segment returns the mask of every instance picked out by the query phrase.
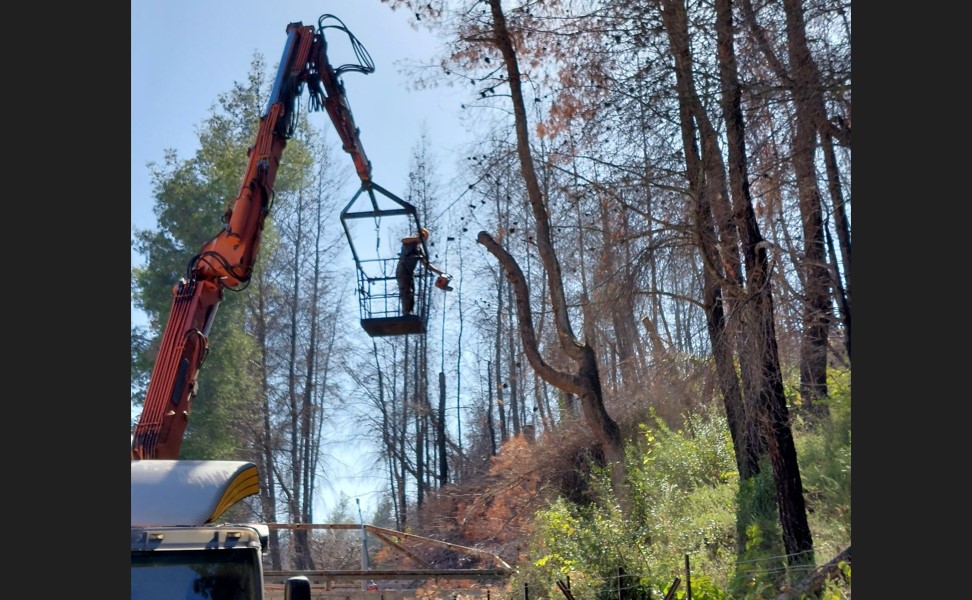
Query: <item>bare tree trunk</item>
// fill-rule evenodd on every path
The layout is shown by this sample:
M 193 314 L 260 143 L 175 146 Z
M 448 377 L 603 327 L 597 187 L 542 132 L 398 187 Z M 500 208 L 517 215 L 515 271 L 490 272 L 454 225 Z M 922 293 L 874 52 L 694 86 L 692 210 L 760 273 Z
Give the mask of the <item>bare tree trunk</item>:
M 832 242 L 828 234 L 828 250 L 830 258 L 831 276 L 843 328 L 844 340 L 844 348 L 849 362 L 851 354 L 851 250 L 850 227 L 846 212 L 844 195 L 842 189 L 832 137 L 826 133 L 821 133 L 823 150 L 828 180 L 828 189 L 832 204 L 835 228 L 841 253 L 839 260 Z M 838 265 L 844 265 L 842 270 Z
M 274 447 L 274 432 L 270 417 L 271 412 L 268 355 L 270 351 L 267 330 L 267 322 L 266 291 L 263 278 L 258 276 L 255 296 L 256 306 L 252 312 L 254 319 L 254 336 L 259 349 L 259 380 L 261 403 L 261 429 L 258 436 L 259 452 L 256 463 L 262 476 L 260 497 L 261 519 L 263 523 L 276 523 L 276 488 L 273 475 L 275 468 Z M 277 570 L 281 569 L 280 542 L 279 530 L 271 528 L 269 534 L 270 560 L 272 568 Z
M 410 354 L 409 350 L 410 346 L 406 337 L 404 345 L 404 356 L 401 364 L 402 380 L 400 410 L 400 418 L 396 425 L 398 449 L 398 476 L 399 480 L 398 491 L 398 502 L 403 528 L 408 522 L 408 508 L 406 491 L 408 468 L 407 446 L 408 430 L 408 425 L 410 421 L 409 382 L 409 372 L 408 367 Z
M 456 353 L 455 379 L 456 393 L 456 411 L 457 433 L 456 439 L 457 449 L 454 467 L 456 483 L 461 482 L 463 476 L 465 459 L 463 449 L 462 418 L 462 412 L 460 404 L 462 397 L 462 351 Z M 462 299 L 462 280 L 463 254 L 460 250 L 459 257 L 459 279 L 456 286 L 459 291 L 457 295 L 456 304 L 458 315 L 458 333 L 456 339 L 456 349 L 463 349 L 463 337 L 465 320 Z
M 397 460 L 397 449 L 393 419 L 397 411 L 394 389 L 390 400 L 386 400 L 385 391 L 384 375 L 382 371 L 377 350 L 377 343 L 372 339 L 372 346 L 376 364 L 377 388 L 377 407 L 381 416 L 380 428 L 386 464 L 388 468 L 389 484 L 389 492 L 392 502 L 396 528 L 400 530 L 403 525 L 400 511 L 398 491 L 400 482 L 396 472 Z
M 493 398 L 492 363 L 487 361 L 487 402 L 485 414 L 486 418 L 486 428 L 489 437 L 490 455 L 494 457 L 497 453 L 496 437 L 494 429 L 493 406 Z
M 304 390 L 302 395 L 300 419 L 301 423 L 301 444 L 300 448 L 301 476 L 301 523 L 313 523 L 312 505 L 314 472 L 316 472 L 316 436 L 312 435 L 315 412 L 314 400 L 315 396 L 314 392 L 318 374 L 317 369 L 321 262 L 320 257 L 321 224 L 320 205 L 316 212 L 315 227 L 316 241 L 310 246 L 313 253 L 313 270 L 311 274 L 310 311 L 309 315 L 310 325 L 305 356 Z M 299 538 L 303 546 L 301 554 L 306 570 L 315 568 L 310 543 L 309 531 L 301 531 L 304 535 Z
M 414 456 L 415 464 L 414 477 L 416 484 L 416 513 L 420 519 L 422 514 L 421 507 L 423 506 L 426 489 L 425 480 L 425 472 L 426 464 L 424 459 L 425 431 L 425 411 L 422 403 L 420 379 L 420 361 L 417 355 L 415 360 L 410 364 L 406 361 L 406 369 L 412 370 L 414 385 L 409 392 L 410 403 L 413 407 L 415 433 Z M 419 354 L 416 343 L 415 354 Z
M 793 161 L 803 225 L 804 245 L 803 268 L 804 301 L 803 336 L 801 343 L 801 393 L 804 409 L 818 416 L 828 414 L 827 405 L 818 401 L 827 397 L 827 365 L 828 337 L 832 320 L 830 278 L 826 255 L 821 199 L 817 185 L 815 162 L 818 125 L 824 119 L 819 76 L 807 43 L 802 4 L 800 0 L 783 0 L 793 89 L 792 95 L 796 110 L 796 131 L 793 141 Z
M 550 413 L 549 402 L 547 398 L 546 389 L 542 381 L 536 377 L 532 377 L 533 386 L 532 384 L 536 412 L 539 417 L 541 427 L 536 428 L 540 432 L 548 432 L 552 427 L 552 419 Z
M 630 265 L 630 260 L 618 260 L 618 246 L 626 253 L 630 246 L 624 239 L 628 231 L 626 211 L 620 211 L 619 222 L 614 221 L 606 199 L 602 198 L 597 202 L 600 210 L 602 237 L 602 259 L 600 272 L 605 274 L 601 296 L 605 300 L 613 328 L 615 346 L 621 378 L 620 393 L 621 397 L 637 397 L 643 401 L 648 400 L 644 396 L 645 383 L 642 377 L 645 367 L 637 333 L 638 328 L 635 318 L 634 289 L 633 278 L 628 268 L 619 266 L 619 264 Z
M 512 437 L 519 435 L 521 428 L 522 404 L 519 391 L 519 373 L 516 360 L 517 350 L 513 326 L 514 318 L 512 313 L 513 293 L 511 288 L 507 286 L 507 304 L 506 317 L 510 327 L 506 327 L 507 341 L 506 345 L 507 351 L 507 369 L 509 385 L 509 402 L 512 431 Z
M 829 413 L 827 405 L 816 401 L 827 396 L 827 361 L 828 339 L 832 319 L 830 273 L 826 257 L 821 198 L 817 186 L 817 175 L 815 167 L 816 139 L 817 131 L 825 132 L 850 145 L 850 130 L 833 124 L 827 119 L 819 72 L 807 42 L 802 2 L 798 0 L 784 0 L 788 57 L 791 69 L 787 69 L 775 54 L 763 30 L 758 26 L 751 0 L 742 0 L 741 6 L 750 32 L 780 81 L 789 86 L 795 109 L 796 132 L 793 139 L 792 160 L 795 173 L 803 228 L 804 244 L 802 260 L 798 261 L 803 288 L 803 323 L 801 345 L 801 394 L 804 408 L 812 415 L 820 417 Z
M 539 354 L 529 301 L 527 284 L 519 266 L 509 253 L 484 231 L 479 233 L 477 241 L 498 259 L 516 293 L 520 335 L 527 359 L 540 377 L 559 388 L 578 395 L 581 400 L 587 422 L 601 446 L 606 462 L 612 465 L 612 481 L 616 493 L 621 497 L 624 479 L 623 448 L 619 427 L 604 408 L 601 385 L 595 353 L 590 344 L 579 342 L 572 330 L 568 312 L 560 264 L 553 247 L 548 211 L 539 182 L 531 153 L 526 110 L 523 95 L 521 78 L 513 41 L 508 30 L 500 0 L 489 0 L 493 29 L 491 41 L 503 56 L 512 102 L 520 167 L 535 220 L 537 248 L 546 273 L 555 326 L 561 348 L 577 365 L 576 374 L 569 374 L 558 371 L 547 364 Z
M 304 254 L 304 212 L 298 198 L 294 226 L 292 280 L 288 296 L 289 332 L 287 392 L 290 426 L 289 464 L 290 468 L 290 492 L 288 496 L 288 512 L 291 523 L 301 523 L 303 518 L 302 511 L 302 463 L 300 451 L 304 434 L 302 414 L 303 410 L 303 398 L 299 386 L 299 378 L 298 371 L 300 359 L 299 341 L 301 328 L 299 321 L 300 289 L 302 278 L 301 261 L 296 259 Z M 292 548 L 294 553 L 295 567 L 299 569 L 308 569 L 307 557 L 308 541 L 307 531 L 294 531 L 292 538 Z
M 504 388 L 502 380 L 502 333 L 504 325 L 503 313 L 504 305 L 503 282 L 501 274 L 497 273 L 497 300 L 494 357 L 496 368 L 496 381 L 492 382 L 495 387 L 497 401 L 496 403 L 500 428 L 500 446 L 508 440 L 508 434 L 506 416 L 506 407 L 504 397 Z
M 756 221 L 748 184 L 744 124 L 733 38 L 733 20 L 730 0 L 716 0 L 720 72 L 723 100 L 723 111 L 727 126 L 729 173 L 737 225 L 741 236 L 743 254 L 746 265 L 748 294 L 747 313 L 755 317 L 749 332 L 756 355 L 762 357 L 762 365 L 752 378 L 761 382 L 760 405 L 769 422 L 766 430 L 769 453 L 773 467 L 777 494 L 777 505 L 789 565 L 813 564 L 813 539 L 809 528 L 801 477 L 788 412 L 779 359 L 768 262 L 765 246 Z
M 751 280 L 755 272 L 765 272 L 765 252 L 760 265 L 755 254 L 755 245 L 761 240 L 756 229 L 748 183 L 744 130 L 741 108 L 741 95 L 735 58 L 734 35 L 730 0 L 716 0 L 716 32 L 718 41 L 717 50 L 720 67 L 722 113 L 726 124 L 729 186 L 734 205 L 732 226 L 738 234 L 733 237 L 734 242 L 741 245 L 750 285 L 760 285 L 760 280 Z M 745 464 L 745 468 L 740 468 L 740 476 L 744 480 L 759 473 L 759 459 L 767 452 L 766 434 L 760 430 L 757 414 L 762 410 L 753 401 L 760 382 L 747 376 L 754 370 L 746 369 L 743 375 L 744 386 L 750 390 L 744 400 L 738 383 L 730 384 L 733 388 L 729 393 L 737 407 L 733 409 L 734 418 L 739 418 L 744 426 L 740 440 L 734 442 L 745 458 L 736 460 Z M 732 248 L 733 268 L 730 272 L 733 293 L 744 302 L 729 304 L 748 313 L 752 311 L 746 304 L 743 276 L 738 259 L 738 251 Z M 724 319 L 720 306 L 712 318 Z M 741 326 L 745 321 L 741 319 L 739 328 L 740 336 L 748 336 Z M 721 373 L 720 379 L 731 377 L 736 380 L 734 369 L 732 375 Z M 742 360 L 755 361 L 755 357 L 745 354 Z M 769 291 L 768 285 L 751 289 Z M 740 211 L 748 216 L 744 219 L 740 218 Z
M 726 201 L 719 202 L 715 196 L 726 196 L 724 174 L 711 127 L 694 91 L 687 15 L 683 4 L 678 0 L 661 0 L 663 21 L 675 61 L 675 71 L 688 184 L 695 201 L 696 235 L 705 266 L 703 270 L 703 299 L 715 366 L 741 478 L 745 479 L 759 472 L 758 464 L 761 453 L 759 427 L 755 409 L 747 411 L 731 348 L 732 339 L 726 313 L 740 304 L 742 274 L 737 248 L 738 239 L 730 210 L 726 208 Z M 738 360 L 743 364 L 753 358 L 741 353 Z M 696 136 L 703 138 L 701 152 Z M 743 379 L 749 370 L 743 368 Z
M 663 22 L 671 44 L 676 66 L 676 75 L 689 186 L 696 200 L 699 241 L 706 264 L 705 278 L 718 277 L 725 283 L 719 286 L 733 293 L 735 302 L 724 304 L 739 311 L 739 357 L 744 396 L 743 411 L 726 411 L 730 419 L 743 415 L 745 427 L 734 436 L 734 443 L 747 453 L 746 468 L 759 467 L 751 460 L 762 453 L 763 438 L 773 466 L 784 545 L 791 564 L 812 560 L 812 545 L 784 393 L 775 336 L 772 300 L 767 276 L 765 256 L 745 184 L 745 149 L 733 50 L 731 8 L 726 0 L 717 0 L 719 52 L 726 118 L 729 128 L 734 207 L 731 211 L 726 208 L 727 186 L 716 134 L 694 89 L 687 17 L 684 4 L 679 0 L 661 0 Z M 715 357 L 725 343 L 724 332 L 719 331 L 719 290 L 711 279 L 706 285 L 706 302 L 712 312 L 709 316 Z M 737 253 L 740 241 L 747 261 L 747 293 L 742 287 L 742 274 Z M 701 157 L 696 142 L 695 124 L 701 137 Z M 715 231 L 722 237 L 716 250 Z M 729 373 L 717 370 L 725 378 Z
M 439 470 L 438 479 L 440 488 L 446 486 L 449 481 L 449 470 L 447 458 L 446 411 L 446 382 L 445 373 L 440 371 L 439 376 L 439 393 L 438 414 L 435 425 L 436 427 L 436 433 L 437 449 L 439 461 Z

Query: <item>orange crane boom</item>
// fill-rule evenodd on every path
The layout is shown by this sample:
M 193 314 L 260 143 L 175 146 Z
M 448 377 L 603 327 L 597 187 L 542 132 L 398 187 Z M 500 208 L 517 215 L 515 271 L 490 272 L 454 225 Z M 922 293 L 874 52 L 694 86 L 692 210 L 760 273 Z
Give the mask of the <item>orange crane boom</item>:
M 178 459 L 196 390 L 198 374 L 208 352 L 208 337 L 225 290 L 235 290 L 250 279 L 259 250 L 262 230 L 272 204 L 273 188 L 282 155 L 296 124 L 296 101 L 306 87 L 310 94 L 309 110 L 326 110 L 342 141 L 343 149 L 351 155 L 363 188 L 371 187 L 371 165 L 364 152 L 339 76 L 344 71 L 374 72 L 374 67 L 367 53 L 336 17 L 325 15 L 319 19 L 317 29 L 297 22 L 287 25 L 287 39 L 266 110 L 262 115 L 238 196 L 230 202 L 222 218 L 225 227 L 190 260 L 186 274 L 173 286 L 173 300 L 151 376 L 142 412 L 134 431 L 131 452 L 131 459 Z M 335 27 L 348 34 L 362 64 L 347 64 L 335 69 L 328 62 L 324 28 Z M 341 26 L 322 24 L 328 19 L 335 19 Z

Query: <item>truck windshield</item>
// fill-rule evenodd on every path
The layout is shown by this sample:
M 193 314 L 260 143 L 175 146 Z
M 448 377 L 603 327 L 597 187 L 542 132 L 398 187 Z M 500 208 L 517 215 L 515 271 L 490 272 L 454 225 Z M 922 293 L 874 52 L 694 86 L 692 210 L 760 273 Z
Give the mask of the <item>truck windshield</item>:
M 260 587 L 260 565 L 256 562 L 257 554 L 251 549 L 228 550 L 132 551 L 131 556 L 131 600 L 253 600 L 261 598 L 263 591 Z

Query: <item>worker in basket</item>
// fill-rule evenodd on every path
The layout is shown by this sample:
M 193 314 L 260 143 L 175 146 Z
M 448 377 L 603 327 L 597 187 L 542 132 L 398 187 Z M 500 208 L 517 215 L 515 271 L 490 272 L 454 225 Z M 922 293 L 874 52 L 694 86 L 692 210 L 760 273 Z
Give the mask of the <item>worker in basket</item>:
M 415 291 L 414 280 L 416 265 L 420 262 L 430 271 L 439 275 L 435 283 L 436 287 L 445 291 L 451 291 L 449 284 L 451 276 L 432 265 L 425 254 L 423 242 L 428 240 L 429 232 L 427 228 L 422 227 L 418 235 L 403 238 L 396 273 L 403 315 L 414 315 Z

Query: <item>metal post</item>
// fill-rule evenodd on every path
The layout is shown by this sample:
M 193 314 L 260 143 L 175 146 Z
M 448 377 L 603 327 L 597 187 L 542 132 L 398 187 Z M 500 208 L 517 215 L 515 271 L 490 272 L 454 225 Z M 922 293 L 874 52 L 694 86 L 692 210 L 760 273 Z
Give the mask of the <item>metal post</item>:
M 370 568 L 367 544 L 367 537 L 360 506 L 360 499 L 356 499 L 359 515 L 359 520 L 361 527 L 362 551 L 362 556 L 361 560 L 362 570 L 369 570 Z M 367 582 L 362 578 L 361 583 L 362 590 L 367 590 Z
M 690 574 L 689 555 L 685 553 L 686 589 L 686 600 L 691 600 L 691 585 Z
M 680 578 L 676 576 L 673 581 L 670 587 L 668 592 L 664 596 L 664 600 L 672 600 L 675 598 L 675 594 L 680 582 Z

